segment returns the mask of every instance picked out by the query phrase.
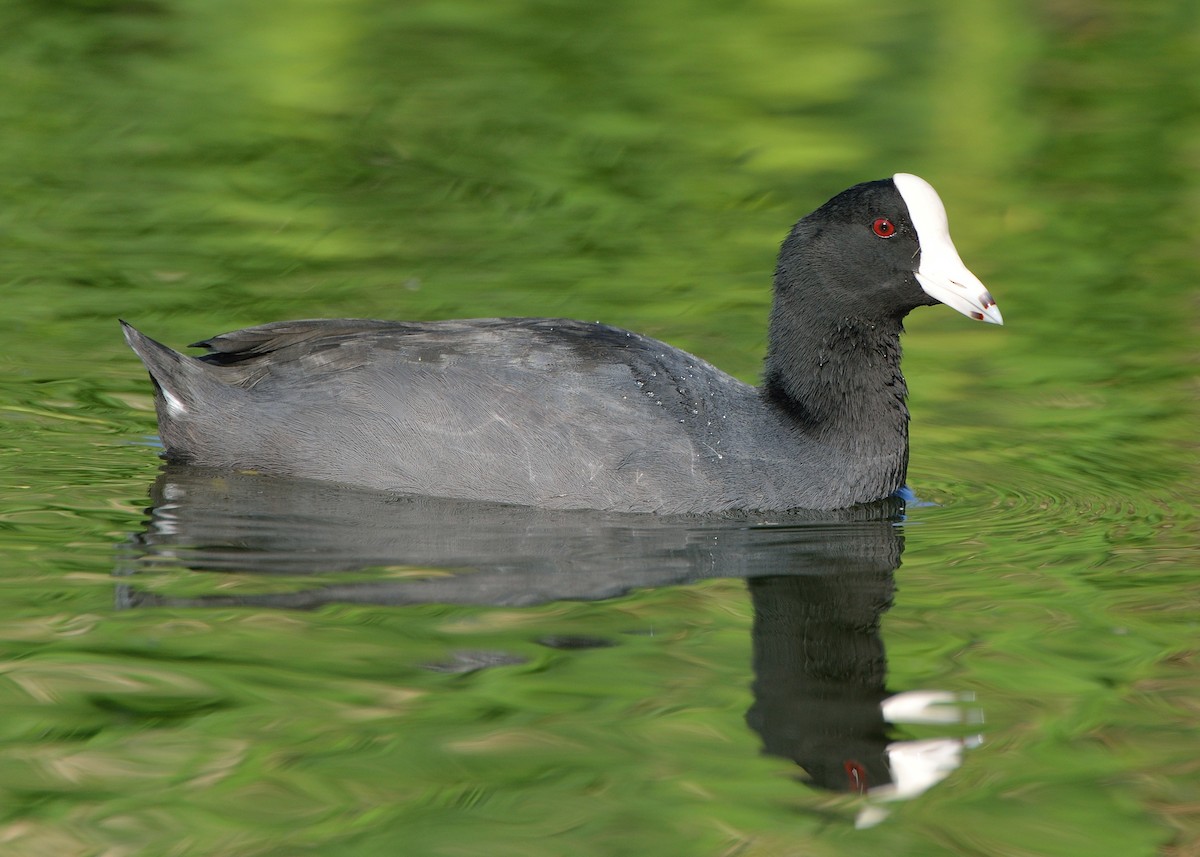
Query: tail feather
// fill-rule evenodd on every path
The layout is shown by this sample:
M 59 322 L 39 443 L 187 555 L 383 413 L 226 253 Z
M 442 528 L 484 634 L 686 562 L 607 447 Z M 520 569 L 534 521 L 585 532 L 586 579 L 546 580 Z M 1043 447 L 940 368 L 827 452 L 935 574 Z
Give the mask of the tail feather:
M 176 419 L 187 414 L 204 398 L 205 389 L 221 383 L 210 376 L 200 361 L 176 351 L 142 333 L 124 320 L 120 320 L 126 341 L 142 361 L 148 371 L 167 414 Z

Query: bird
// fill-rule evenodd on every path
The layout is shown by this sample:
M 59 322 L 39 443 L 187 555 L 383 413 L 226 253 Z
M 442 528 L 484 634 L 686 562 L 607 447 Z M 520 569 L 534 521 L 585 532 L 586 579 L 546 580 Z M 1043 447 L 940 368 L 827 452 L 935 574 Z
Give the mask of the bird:
M 562 318 L 493 318 L 435 321 L 320 319 L 273 322 L 210 337 L 192 345 L 207 352 L 194 357 L 172 350 L 121 320 L 124 336 L 152 377 L 163 457 L 172 462 L 273 476 L 331 481 L 370 490 L 548 508 L 668 515 L 841 509 L 893 496 L 904 489 L 909 456 L 907 390 L 900 364 L 903 320 L 916 307 L 942 303 L 980 322 L 1004 323 L 989 290 L 963 263 L 950 236 L 945 206 L 933 186 L 915 174 L 899 173 L 845 189 L 797 222 L 783 241 L 777 261 L 762 383 L 751 385 L 666 342 L 609 325 Z

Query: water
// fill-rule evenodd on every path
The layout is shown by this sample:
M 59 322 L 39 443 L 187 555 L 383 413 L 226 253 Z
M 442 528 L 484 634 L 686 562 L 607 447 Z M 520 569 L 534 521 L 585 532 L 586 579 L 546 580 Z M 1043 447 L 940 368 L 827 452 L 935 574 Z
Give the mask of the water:
M 0 706 L 0 838 L 6 854 L 772 854 L 1191 855 L 1200 843 L 1196 654 L 1200 650 L 1195 437 L 1198 14 L 1191 2 L 1010 4 L 927 2 L 867 9 L 835 0 L 766 3 L 386 2 L 246 4 L 215 0 L 11 2 L 0 7 L 2 355 L 0 359 Z M 541 314 L 602 320 L 666 339 L 752 381 L 760 365 L 774 251 L 792 221 L 844 186 L 904 169 L 928 177 L 944 196 L 961 255 L 997 296 L 1007 326 L 986 329 L 942 308 L 915 312 L 905 344 L 913 420 L 910 481 L 921 501 L 844 518 L 677 521 L 455 507 L 240 476 L 159 469 L 148 381 L 117 332 L 118 315 L 173 345 L 241 326 L 290 317 L 437 318 Z

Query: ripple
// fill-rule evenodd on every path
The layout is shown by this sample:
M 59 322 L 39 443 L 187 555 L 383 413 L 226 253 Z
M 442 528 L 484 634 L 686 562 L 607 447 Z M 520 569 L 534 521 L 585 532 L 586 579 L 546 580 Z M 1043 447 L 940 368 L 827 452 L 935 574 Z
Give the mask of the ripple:
M 1024 561 L 1049 553 L 1085 561 L 1084 568 L 1115 559 L 1114 548 L 1119 544 L 1126 563 L 1137 561 L 1139 549 L 1152 549 L 1173 541 L 1194 517 L 1192 506 L 1177 485 L 1150 490 L 1125 473 L 1087 468 L 1050 470 L 1045 460 L 1033 458 L 972 469 L 969 474 L 949 472 L 949 468 L 913 479 L 917 495 L 928 504 L 909 503 L 905 530 L 914 535 L 927 526 L 934 529 L 938 541 L 976 541 L 988 547 L 1022 545 Z

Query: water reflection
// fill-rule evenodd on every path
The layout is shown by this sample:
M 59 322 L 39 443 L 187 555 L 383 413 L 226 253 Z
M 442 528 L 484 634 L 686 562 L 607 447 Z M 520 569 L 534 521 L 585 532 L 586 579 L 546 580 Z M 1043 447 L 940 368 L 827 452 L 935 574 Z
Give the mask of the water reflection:
M 865 562 L 856 567 L 845 566 L 836 574 L 818 573 L 750 578 L 748 584 L 754 607 L 754 701 L 746 721 L 760 735 L 767 753 L 795 760 L 814 784 L 827 789 L 868 794 L 877 799 L 860 810 L 858 826 L 873 826 L 887 815 L 880 802 L 915 797 L 947 776 L 961 764 L 963 749 L 979 744 L 980 737 L 892 741 L 892 727 L 899 724 L 959 722 L 974 715 L 956 705 L 969 700 L 943 691 L 911 691 L 894 695 L 886 689 L 887 662 L 880 630 L 881 615 L 891 606 L 894 589 L 893 567 Z M 900 539 L 897 535 L 896 566 L 899 561 Z
M 124 577 L 171 569 L 297 576 L 322 574 L 321 584 L 280 593 L 179 597 L 147 591 L 128 581 L 117 588 L 120 606 L 315 608 L 330 603 L 527 605 L 618 597 L 635 589 L 676 585 L 714 577 L 746 579 L 753 607 L 753 704 L 745 717 L 769 754 L 794 760 L 813 785 L 877 797 L 863 808 L 858 823 L 871 825 L 884 816 L 879 801 L 913 797 L 948 775 L 979 737 L 893 741 L 895 723 L 960 723 L 964 700 L 937 691 L 890 692 L 880 622 L 892 602 L 903 547 L 902 502 L 894 499 L 846 511 L 680 518 L 537 509 L 367 492 L 335 485 L 168 466 L 154 483 L 146 527 L 130 541 L 117 570 Z M 515 662 L 503 652 L 456 652 L 430 669 L 464 671 Z M 557 637 L 542 642 L 562 649 L 612 645 L 607 639 Z M 351 580 L 328 583 L 329 572 L 341 572 Z

